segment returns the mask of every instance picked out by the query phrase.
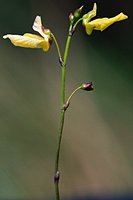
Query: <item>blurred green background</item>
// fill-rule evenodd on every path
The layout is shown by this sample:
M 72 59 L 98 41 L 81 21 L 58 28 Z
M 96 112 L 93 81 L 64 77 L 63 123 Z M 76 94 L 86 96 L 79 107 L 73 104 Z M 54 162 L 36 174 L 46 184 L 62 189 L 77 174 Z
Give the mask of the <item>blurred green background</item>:
M 133 27 L 132 0 L 125 0 L 117 1 L 110 0 L 97 0 L 98 8 L 98 12 L 97 17 L 112 17 L 122 11 L 129 16 L 128 20 L 115 24 L 102 33 L 97 31 L 90 36 L 86 35 L 83 27 L 79 25 L 74 35 L 70 49 L 67 70 L 67 78 L 66 97 L 74 89 L 82 83 L 88 81 L 93 81 L 95 89 L 94 92 L 89 93 L 82 91 L 75 95 L 67 112 L 61 154 L 61 195 L 64 197 L 107 194 L 119 194 L 133 192 L 133 137 L 132 133 L 133 127 L 133 92 L 132 94 L 133 81 L 132 77 L 133 73 Z M 18 34 L 22 34 L 27 32 L 34 33 L 32 29 L 32 25 L 36 15 L 41 15 L 45 26 L 51 29 L 56 36 L 62 51 L 65 44 L 69 22 L 68 18 L 69 14 L 82 5 L 85 5 L 84 12 L 91 10 L 95 1 L 67 0 L 68 1 L 54 0 L 0 0 L 1 5 L 0 10 L 0 34 L 1 38 L 0 43 L 0 200 L 7 199 L 37 199 L 41 198 L 46 199 L 54 197 L 53 177 L 55 154 L 57 146 L 58 131 L 60 104 L 60 92 L 61 72 L 57 56 L 55 45 L 53 44 L 49 52 L 45 53 L 37 49 L 30 49 L 18 48 L 14 46 L 7 40 L 3 41 L 2 36 L 7 33 Z

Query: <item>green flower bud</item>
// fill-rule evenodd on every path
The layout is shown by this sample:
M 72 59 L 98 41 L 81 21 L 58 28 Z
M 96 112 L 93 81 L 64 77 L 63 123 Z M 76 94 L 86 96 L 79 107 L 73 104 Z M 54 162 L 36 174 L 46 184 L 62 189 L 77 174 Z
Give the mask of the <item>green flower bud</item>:
M 74 15 L 71 13 L 70 12 L 69 18 L 70 22 L 73 22 L 74 20 Z
M 81 11 L 82 13 L 83 6 L 82 6 L 74 12 L 74 18 L 77 19 L 81 16 Z

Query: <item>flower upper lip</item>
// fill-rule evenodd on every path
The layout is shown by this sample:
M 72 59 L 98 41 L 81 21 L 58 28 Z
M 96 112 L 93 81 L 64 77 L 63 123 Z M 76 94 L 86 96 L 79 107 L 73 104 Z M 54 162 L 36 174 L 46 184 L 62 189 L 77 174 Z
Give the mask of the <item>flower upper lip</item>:
M 48 35 L 49 35 L 50 31 L 49 29 L 45 29 L 43 25 L 42 24 L 41 17 L 40 16 L 36 16 L 36 18 L 35 19 L 32 27 L 34 31 L 38 32 L 43 38 L 44 36 L 44 39 L 47 39 Z

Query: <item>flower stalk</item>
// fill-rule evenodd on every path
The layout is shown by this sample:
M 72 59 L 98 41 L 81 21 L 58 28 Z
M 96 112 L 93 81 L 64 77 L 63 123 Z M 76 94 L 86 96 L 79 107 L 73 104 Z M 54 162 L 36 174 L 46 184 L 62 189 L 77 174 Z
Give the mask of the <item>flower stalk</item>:
M 59 59 L 59 61 L 61 65 L 61 67 L 63 62 L 62 58 L 59 46 L 57 41 L 56 38 L 52 32 L 51 31 L 50 35 L 53 40 L 54 40 L 56 47 Z
M 57 151 L 56 155 L 55 166 L 55 173 L 54 180 L 55 186 L 56 200 L 60 200 L 59 183 L 60 176 L 59 167 L 60 152 L 61 144 L 63 133 L 64 124 L 65 114 L 66 109 L 65 108 L 65 90 L 66 74 L 66 66 L 68 55 L 69 48 L 71 40 L 72 34 L 72 23 L 70 23 L 70 24 L 67 40 L 66 42 L 64 54 L 62 66 L 62 71 L 61 88 L 61 104 L 60 119 L 59 136 Z

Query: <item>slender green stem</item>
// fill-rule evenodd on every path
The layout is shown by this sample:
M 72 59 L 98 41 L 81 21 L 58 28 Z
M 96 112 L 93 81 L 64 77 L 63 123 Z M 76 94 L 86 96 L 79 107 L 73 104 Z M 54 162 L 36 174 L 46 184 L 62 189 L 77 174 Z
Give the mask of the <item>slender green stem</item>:
M 55 178 L 54 176 L 55 186 L 56 200 L 60 200 L 59 184 L 60 174 L 59 169 L 59 165 L 60 151 L 62 137 L 64 122 L 65 115 L 65 111 L 62 109 L 60 118 L 60 122 L 59 135 L 58 147 L 56 156 L 55 169 Z
M 79 22 L 83 20 L 83 16 L 82 18 L 78 19 L 74 25 L 73 28 L 74 32 Z
M 73 91 L 69 97 L 66 102 L 66 106 L 68 106 L 70 102 L 71 99 L 76 92 L 82 88 L 82 85 L 80 86 Z
M 62 74 L 62 84 L 61 99 L 61 106 L 64 106 L 65 102 L 65 87 L 66 73 L 66 65 L 68 54 L 70 43 L 72 35 L 71 31 L 72 27 L 71 25 L 70 25 L 68 37 L 66 43 L 64 55 L 63 59 Z
M 64 123 L 65 115 L 65 90 L 66 74 L 66 63 L 67 61 L 69 48 L 72 35 L 72 24 L 70 24 L 69 31 L 66 43 L 64 54 L 62 66 L 62 72 L 61 89 L 61 106 L 60 119 L 59 136 L 58 146 L 56 155 L 55 166 L 55 177 L 54 175 L 55 186 L 56 200 L 60 200 L 59 183 L 60 174 L 59 170 L 59 166 L 60 152 L 62 138 L 63 132 Z
M 60 49 L 57 41 L 56 38 L 52 32 L 50 34 L 54 41 L 57 49 L 57 51 L 59 58 L 60 62 L 62 59 Z

